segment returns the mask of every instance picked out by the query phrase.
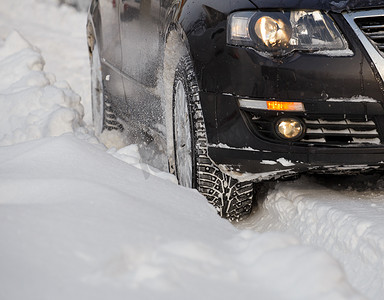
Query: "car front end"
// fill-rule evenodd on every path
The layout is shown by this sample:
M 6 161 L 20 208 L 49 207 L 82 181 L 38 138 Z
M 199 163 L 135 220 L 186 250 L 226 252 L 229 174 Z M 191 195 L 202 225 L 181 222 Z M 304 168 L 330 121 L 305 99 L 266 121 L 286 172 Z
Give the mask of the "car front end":
M 203 38 L 200 29 L 199 40 L 190 32 L 190 43 L 201 87 L 200 96 L 207 130 L 209 158 L 224 172 L 242 181 L 248 180 L 257 181 L 295 175 L 304 172 L 327 172 L 348 173 L 380 169 L 384 167 L 384 10 L 384 3 L 378 2 L 367 7 L 359 2 L 336 6 L 318 6 L 315 1 L 303 1 L 302 6 L 273 7 L 269 1 L 254 1 L 258 8 L 231 12 L 226 15 L 226 20 L 204 28 Z

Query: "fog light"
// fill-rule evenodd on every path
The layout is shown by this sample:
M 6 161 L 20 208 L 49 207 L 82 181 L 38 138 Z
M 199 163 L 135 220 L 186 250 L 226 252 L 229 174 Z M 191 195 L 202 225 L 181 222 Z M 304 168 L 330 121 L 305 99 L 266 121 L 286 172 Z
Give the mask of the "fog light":
M 303 135 L 304 131 L 304 127 L 300 121 L 300 120 L 292 118 L 285 118 L 278 120 L 276 124 L 276 131 L 279 136 L 285 139 L 297 139 L 301 137 Z

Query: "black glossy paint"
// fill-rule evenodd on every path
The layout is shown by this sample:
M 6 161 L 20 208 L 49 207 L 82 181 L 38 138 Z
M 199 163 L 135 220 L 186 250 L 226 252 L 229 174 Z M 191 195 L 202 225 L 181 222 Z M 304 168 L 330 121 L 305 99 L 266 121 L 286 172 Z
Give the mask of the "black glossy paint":
M 383 8 L 384 4 L 384 0 L 249 0 L 252 2 L 260 9 L 315 9 L 324 11 L 328 11 L 341 12 L 347 10 L 368 9 L 379 8 Z
M 384 160 L 384 149 L 382 145 L 354 148 L 325 145 L 319 147 L 267 141 L 253 133 L 237 102 L 239 97 L 305 102 L 311 113 L 323 110 L 325 115 L 331 113 L 348 114 L 346 110 L 336 105 L 330 106 L 325 100 L 332 98 L 350 98 L 361 95 L 376 100 L 380 103 L 369 111 L 369 115 L 379 120 L 379 130 L 384 131 L 382 118 L 384 101 L 383 82 L 375 75 L 376 71 L 357 37 L 339 12 L 357 9 L 384 8 L 384 0 L 187 0 L 93 0 L 90 11 L 90 19 L 94 27 L 102 58 L 103 75 L 110 75 L 104 82 L 114 109 L 120 119 L 129 124 L 129 130 L 136 132 L 138 138 L 145 135 L 145 142 L 155 141 L 166 155 L 166 126 L 164 97 L 162 93 L 163 83 L 163 56 L 170 31 L 176 31 L 180 41 L 192 57 L 200 89 L 200 95 L 210 145 L 224 144 L 238 150 L 209 147 L 209 155 L 215 163 L 228 165 L 228 170 L 257 173 L 292 169 L 297 172 L 332 165 L 345 165 L 362 164 L 377 165 Z M 318 9 L 328 12 L 343 34 L 353 52 L 352 56 L 335 57 L 299 52 L 280 58 L 266 58 L 250 48 L 228 46 L 226 42 L 227 18 L 230 13 L 239 10 L 257 10 Z M 275 160 L 282 157 L 301 162 L 290 168 L 280 165 L 262 165 L 261 160 Z M 246 146 L 257 151 L 243 151 Z M 368 111 L 361 111 L 363 117 Z

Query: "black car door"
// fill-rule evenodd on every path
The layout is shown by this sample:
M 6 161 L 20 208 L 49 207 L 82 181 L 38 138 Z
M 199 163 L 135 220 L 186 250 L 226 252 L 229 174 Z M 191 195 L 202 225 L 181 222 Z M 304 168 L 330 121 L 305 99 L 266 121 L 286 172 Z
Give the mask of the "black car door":
M 121 44 L 119 26 L 119 7 L 115 0 L 99 0 L 98 9 L 95 13 L 94 18 L 95 28 L 97 32 L 101 63 L 103 70 L 103 74 L 104 76 L 103 81 L 105 89 L 105 101 L 110 102 L 115 108 L 120 107 L 125 95 L 124 92 L 121 74 L 122 55 L 121 50 Z
M 122 70 L 125 75 L 146 86 L 151 87 L 156 86 L 156 77 L 153 76 L 157 70 L 159 43 L 159 28 L 160 6 L 160 0 L 120 0 L 120 20 L 121 24 L 122 58 Z
M 159 53 L 161 44 L 160 39 L 160 13 L 161 0 L 118 0 L 120 5 L 120 26 L 122 57 L 122 71 L 126 100 L 126 116 L 129 121 L 134 122 L 133 126 L 138 125 L 147 132 L 155 130 L 162 121 L 162 109 L 160 103 L 160 97 L 158 85 L 158 79 L 160 70 L 161 60 Z

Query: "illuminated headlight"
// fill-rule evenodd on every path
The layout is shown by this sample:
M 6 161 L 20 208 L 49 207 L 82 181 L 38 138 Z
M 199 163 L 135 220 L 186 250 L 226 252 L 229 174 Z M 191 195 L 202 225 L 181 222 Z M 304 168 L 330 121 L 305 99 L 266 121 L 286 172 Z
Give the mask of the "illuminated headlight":
M 300 139 L 303 135 L 305 131 L 304 126 L 300 120 L 295 118 L 282 118 L 277 121 L 275 126 L 276 132 L 281 138 L 285 139 L 296 140 Z
M 303 11 L 276 12 L 239 12 L 231 14 L 228 19 L 228 24 L 227 43 L 231 45 L 244 46 L 250 46 L 261 52 L 268 52 L 274 55 L 284 55 L 296 50 L 303 51 L 338 50 L 344 50 L 348 49 L 348 45 L 344 38 L 329 16 L 319 11 Z

